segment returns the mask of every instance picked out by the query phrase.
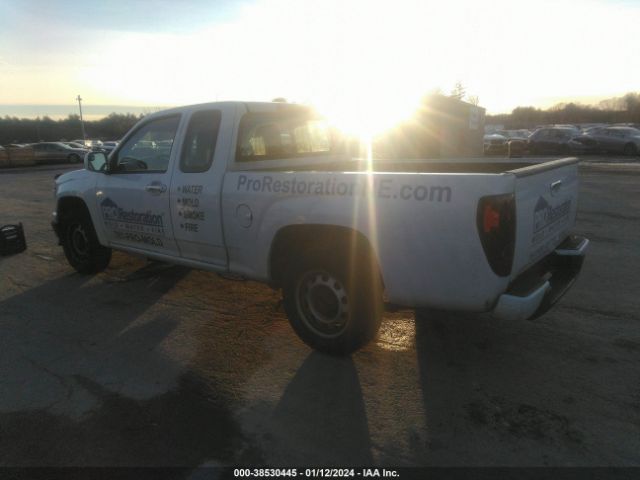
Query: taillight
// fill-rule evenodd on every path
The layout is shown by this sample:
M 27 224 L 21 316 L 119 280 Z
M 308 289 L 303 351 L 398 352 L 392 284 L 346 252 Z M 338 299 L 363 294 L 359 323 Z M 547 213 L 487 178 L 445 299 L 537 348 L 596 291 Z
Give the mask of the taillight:
M 486 234 L 500 227 L 500 212 L 492 205 L 488 204 L 483 207 L 483 232 Z
M 482 197 L 479 202 L 477 213 L 477 226 L 482 246 L 489 264 L 494 272 L 500 276 L 508 276 L 511 272 L 515 247 L 516 218 L 515 211 L 515 196 L 511 194 L 498 195 Z

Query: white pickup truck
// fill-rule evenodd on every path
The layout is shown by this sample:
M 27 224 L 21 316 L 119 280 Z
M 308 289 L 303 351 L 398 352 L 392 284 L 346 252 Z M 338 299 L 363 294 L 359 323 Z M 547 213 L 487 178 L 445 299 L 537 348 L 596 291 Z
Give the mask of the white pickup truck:
M 371 340 L 379 329 L 384 304 L 420 308 L 492 313 L 497 317 L 515 320 L 532 318 L 545 312 L 573 283 L 581 267 L 588 240 L 571 234 L 576 214 L 578 186 L 577 160 L 572 158 L 536 163 L 493 163 L 484 161 L 400 159 L 381 160 L 354 152 L 354 143 L 343 139 L 309 108 L 281 103 L 220 102 L 172 109 L 144 117 L 108 157 L 96 151 L 86 155 L 84 169 L 63 174 L 56 179 L 56 209 L 52 223 L 69 262 L 80 273 L 95 273 L 108 267 L 112 248 L 138 254 L 154 259 L 260 281 L 283 290 L 284 305 L 292 326 L 305 343 L 321 351 L 342 354 L 352 352 Z

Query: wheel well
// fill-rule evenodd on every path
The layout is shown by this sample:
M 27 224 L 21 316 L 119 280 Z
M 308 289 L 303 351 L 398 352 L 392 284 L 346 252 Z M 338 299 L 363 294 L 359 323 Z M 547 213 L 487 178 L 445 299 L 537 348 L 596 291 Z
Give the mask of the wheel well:
M 62 223 L 67 219 L 75 215 L 83 215 L 90 216 L 88 209 L 84 201 L 77 197 L 63 197 L 58 201 L 57 208 L 57 217 L 59 222 Z
M 294 262 L 302 256 L 330 254 L 339 250 L 347 254 L 349 260 L 363 261 L 368 260 L 374 263 L 375 271 L 380 272 L 376 256 L 368 240 L 362 233 L 350 228 L 331 225 L 294 225 L 285 227 L 278 231 L 272 244 L 269 261 L 269 269 L 272 286 L 277 288 L 282 286 L 284 275 L 290 263 Z

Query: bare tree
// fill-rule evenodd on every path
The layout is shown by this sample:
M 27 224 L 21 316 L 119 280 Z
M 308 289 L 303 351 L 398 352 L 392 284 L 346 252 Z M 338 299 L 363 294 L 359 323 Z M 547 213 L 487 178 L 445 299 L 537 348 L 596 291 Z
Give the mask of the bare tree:
M 459 80 L 455 85 L 454 89 L 451 92 L 450 96 L 451 98 L 455 98 L 459 100 L 461 100 L 465 97 L 466 91 L 465 87 L 463 85 Z

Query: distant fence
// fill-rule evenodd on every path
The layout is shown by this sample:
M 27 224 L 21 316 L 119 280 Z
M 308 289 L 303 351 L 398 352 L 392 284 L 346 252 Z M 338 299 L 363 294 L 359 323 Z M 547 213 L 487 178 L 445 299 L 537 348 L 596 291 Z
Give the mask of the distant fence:
M 22 148 L 15 147 L 11 147 L 0 150 L 0 167 L 5 167 L 26 166 L 35 165 L 36 161 L 33 149 L 27 146 Z

